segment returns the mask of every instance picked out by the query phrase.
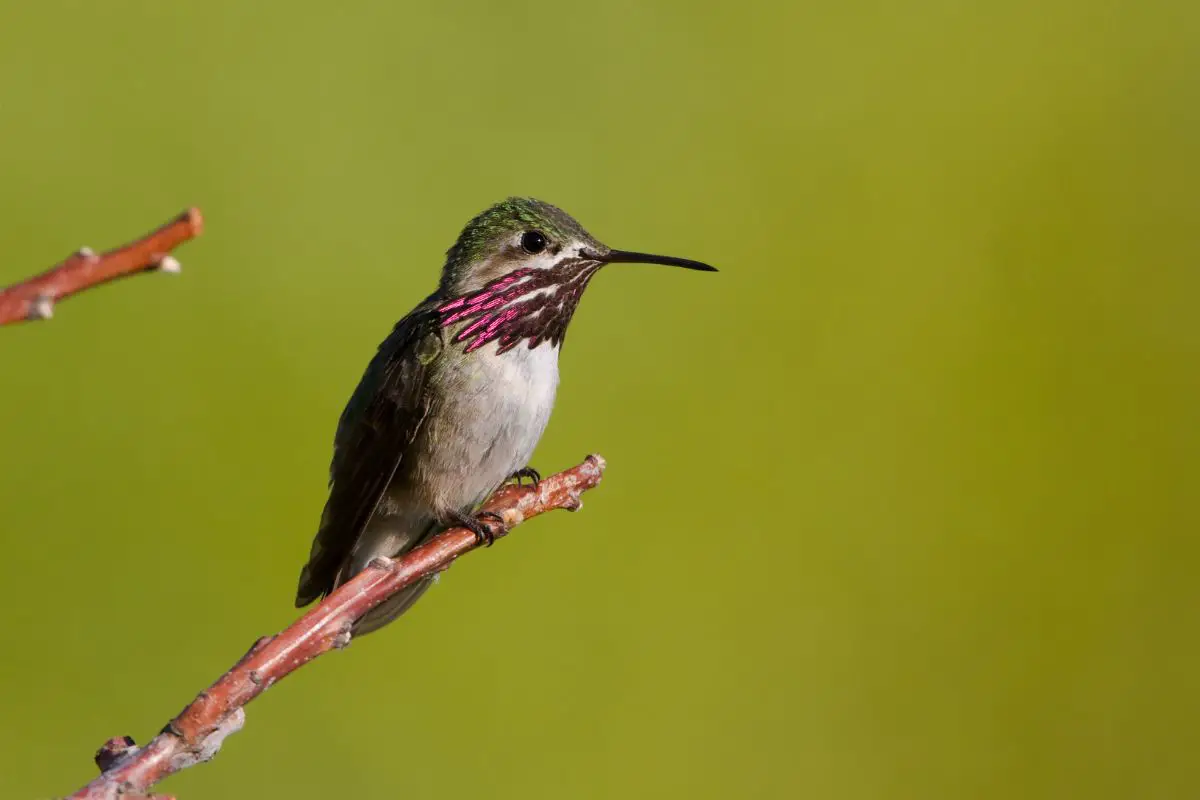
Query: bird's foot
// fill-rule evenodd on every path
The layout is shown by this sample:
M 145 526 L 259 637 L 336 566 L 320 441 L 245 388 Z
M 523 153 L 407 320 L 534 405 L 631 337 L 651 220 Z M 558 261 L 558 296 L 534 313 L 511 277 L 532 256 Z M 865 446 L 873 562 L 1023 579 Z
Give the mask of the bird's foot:
M 475 534 L 477 543 L 489 547 L 493 544 L 498 533 L 502 534 L 508 532 L 502 515 L 489 511 L 482 511 L 474 516 L 455 512 L 448 515 L 451 525 L 466 528 Z
M 533 488 L 537 488 L 541 480 L 541 475 L 536 469 L 527 466 L 518 470 L 509 476 L 509 480 L 514 480 L 518 486 L 522 486 L 522 479 L 528 478 Z

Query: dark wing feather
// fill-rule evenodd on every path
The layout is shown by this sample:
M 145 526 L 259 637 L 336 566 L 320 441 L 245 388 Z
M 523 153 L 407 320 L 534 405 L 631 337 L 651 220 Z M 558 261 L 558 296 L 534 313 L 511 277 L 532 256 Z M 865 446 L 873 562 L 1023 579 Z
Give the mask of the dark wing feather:
M 303 606 L 334 589 L 338 572 L 376 508 L 400 464 L 404 452 L 416 436 L 428 410 L 429 394 L 426 390 L 428 368 L 442 348 L 437 314 L 427 307 L 421 307 L 400 321 L 381 345 L 339 420 L 330 479 L 330 493 L 307 565 L 301 571 L 295 605 Z

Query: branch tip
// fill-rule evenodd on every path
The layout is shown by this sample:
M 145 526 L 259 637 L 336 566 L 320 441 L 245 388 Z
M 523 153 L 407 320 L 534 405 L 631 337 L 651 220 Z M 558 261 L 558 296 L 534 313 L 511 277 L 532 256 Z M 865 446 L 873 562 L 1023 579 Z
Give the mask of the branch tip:
M 180 262 L 169 254 L 174 248 L 198 235 L 203 229 L 203 220 L 198 208 L 189 208 L 164 225 L 131 243 L 99 254 L 87 246 L 80 248 L 50 270 L 0 290 L 0 325 L 26 321 L 44 320 L 52 317 L 55 304 L 68 297 L 96 286 L 150 269 L 168 272 L 180 272 Z
M 186 224 L 192 231 L 193 237 L 198 236 L 203 232 L 204 226 L 204 221 L 200 209 L 196 207 L 190 207 L 182 213 L 178 219 Z

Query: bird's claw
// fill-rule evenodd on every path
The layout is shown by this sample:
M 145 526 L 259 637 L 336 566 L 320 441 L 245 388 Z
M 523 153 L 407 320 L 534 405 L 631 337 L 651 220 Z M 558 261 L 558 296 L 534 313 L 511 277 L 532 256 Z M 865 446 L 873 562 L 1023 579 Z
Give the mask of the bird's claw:
M 508 531 L 503 517 L 499 513 L 488 511 L 482 511 L 475 515 L 457 514 L 452 517 L 452 523 L 458 526 L 466 528 L 475 535 L 477 544 L 489 547 L 494 543 L 498 533 L 502 534 Z
M 522 486 L 522 479 L 528 478 L 530 480 L 532 487 L 536 489 L 539 486 L 541 479 L 540 471 L 528 466 L 518 470 L 508 477 L 510 480 L 514 480 L 518 486 Z
M 497 532 L 506 532 L 507 528 L 503 518 L 499 513 L 488 511 L 482 511 L 474 518 L 482 530 L 482 535 L 476 531 L 479 543 L 489 547 L 494 543 Z

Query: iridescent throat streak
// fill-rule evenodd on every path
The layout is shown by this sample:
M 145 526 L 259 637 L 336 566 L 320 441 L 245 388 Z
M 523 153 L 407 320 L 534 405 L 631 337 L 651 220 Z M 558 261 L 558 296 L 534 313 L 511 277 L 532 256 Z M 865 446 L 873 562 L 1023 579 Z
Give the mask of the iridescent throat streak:
M 528 340 L 530 350 L 545 342 L 557 347 L 563 341 L 567 327 L 589 281 L 602 264 L 586 259 L 569 259 L 546 269 L 519 268 L 485 285 L 481 290 L 454 298 L 437 307 L 442 328 L 467 323 L 452 339 L 457 343 L 465 343 L 464 352 L 471 352 L 493 341 L 498 341 L 498 354 L 514 348 L 523 340 Z

